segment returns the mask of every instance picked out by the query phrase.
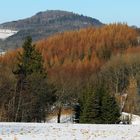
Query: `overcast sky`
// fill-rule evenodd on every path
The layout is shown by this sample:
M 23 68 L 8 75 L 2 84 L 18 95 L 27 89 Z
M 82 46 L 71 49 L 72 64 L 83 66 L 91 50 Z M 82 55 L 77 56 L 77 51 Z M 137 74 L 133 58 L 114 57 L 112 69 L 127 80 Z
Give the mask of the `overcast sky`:
M 40 11 L 53 10 L 64 10 L 69 11 L 99 19 L 101 22 L 105 23 L 124 22 L 129 24 L 127 25 L 135 25 L 140 27 L 140 0 L 1 0 L 0 5 L 0 23 L 6 22 L 24 18 L 29 17 Z

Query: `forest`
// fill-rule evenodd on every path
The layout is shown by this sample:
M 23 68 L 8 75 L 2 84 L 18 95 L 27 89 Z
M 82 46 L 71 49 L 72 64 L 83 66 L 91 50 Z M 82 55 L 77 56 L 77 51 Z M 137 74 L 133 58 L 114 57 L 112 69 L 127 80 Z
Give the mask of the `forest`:
M 46 118 L 51 109 L 51 107 L 55 105 L 58 109 L 58 117 L 60 117 L 62 108 L 66 104 L 71 106 L 78 103 L 80 106 L 80 123 L 118 123 L 121 112 L 126 112 L 134 114 L 140 114 L 140 70 L 140 47 L 138 39 L 139 33 L 134 29 L 125 24 L 113 24 L 102 26 L 97 28 L 91 27 L 74 31 L 59 33 L 50 37 L 33 43 L 31 38 L 27 37 L 21 48 L 9 51 L 4 55 L 0 56 L 0 121 L 31 122 L 40 122 L 45 121 Z

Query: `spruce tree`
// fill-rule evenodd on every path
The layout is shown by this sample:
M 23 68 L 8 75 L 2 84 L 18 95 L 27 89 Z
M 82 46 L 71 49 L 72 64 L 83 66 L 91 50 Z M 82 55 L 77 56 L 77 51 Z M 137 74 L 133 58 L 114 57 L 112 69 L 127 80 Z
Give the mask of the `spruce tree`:
M 101 114 L 101 119 L 103 124 L 112 124 L 117 123 L 120 116 L 120 110 L 118 105 L 116 101 L 114 96 L 112 96 L 108 93 L 105 92 L 103 97 L 102 99 Z
M 100 106 L 100 100 L 101 102 L 100 96 L 101 98 L 100 94 L 97 93 L 99 92 L 92 92 L 92 93 L 87 99 L 86 103 L 84 104 L 83 111 L 80 118 L 80 122 L 83 123 L 95 123 L 93 124 L 97 123 L 100 123 L 100 109 L 101 111 Z M 90 90 L 92 90 L 91 88 Z
M 18 57 L 17 58 L 18 60 L 16 69 L 12 72 L 16 75 L 17 79 L 17 82 L 15 95 L 14 106 L 13 117 L 14 115 L 14 121 L 35 121 L 40 122 L 45 119 L 46 111 L 45 111 L 48 104 L 48 102 L 52 101 L 54 99 L 50 99 L 54 96 L 50 94 L 50 90 L 47 81 L 47 76 L 45 71 L 43 67 L 43 62 L 41 54 L 38 51 L 35 47 L 35 45 L 32 45 L 32 41 L 31 37 L 27 37 L 22 47 L 22 53 L 19 53 Z M 54 92 L 52 89 L 51 93 Z
M 120 115 L 119 108 L 114 96 L 111 96 L 107 91 L 104 86 L 100 86 L 102 87 L 98 87 L 96 90 L 90 89 L 91 90 L 90 93 L 92 93 L 91 95 L 87 97 L 87 101 L 84 103 L 83 104 L 83 110 L 81 114 L 80 121 L 82 123 L 100 124 L 112 124 L 118 122 L 118 119 Z

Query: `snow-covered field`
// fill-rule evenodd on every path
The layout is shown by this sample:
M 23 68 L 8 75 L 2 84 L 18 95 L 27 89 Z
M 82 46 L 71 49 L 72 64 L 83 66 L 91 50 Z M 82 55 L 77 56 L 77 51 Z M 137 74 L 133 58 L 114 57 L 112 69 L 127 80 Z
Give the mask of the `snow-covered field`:
M 18 32 L 13 30 L 7 29 L 0 29 L 0 39 L 5 39 L 17 33 Z
M 0 140 L 140 140 L 140 125 L 103 125 L 75 124 L 68 124 L 44 123 L 0 123 Z
M 57 124 L 57 118 L 56 116 L 50 117 L 47 121 L 47 123 L 0 123 L 0 140 L 140 140 L 140 117 L 136 115 L 132 115 L 132 125 L 104 125 L 84 124 L 73 124 L 72 121 L 72 115 L 71 115 L 66 114 L 61 116 L 61 124 Z M 125 115 L 129 115 L 131 114 L 127 113 L 124 112 L 121 114 Z

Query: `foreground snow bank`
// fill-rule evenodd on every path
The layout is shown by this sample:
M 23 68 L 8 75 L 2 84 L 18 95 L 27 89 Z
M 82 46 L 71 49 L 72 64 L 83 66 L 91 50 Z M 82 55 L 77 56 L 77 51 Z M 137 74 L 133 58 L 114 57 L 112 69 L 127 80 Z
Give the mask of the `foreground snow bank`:
M 68 140 L 66 139 L 75 140 L 140 140 L 140 126 L 138 125 L 103 125 L 75 124 L 64 124 L 44 123 L 40 124 L 38 123 L 0 123 L 0 140 Z

